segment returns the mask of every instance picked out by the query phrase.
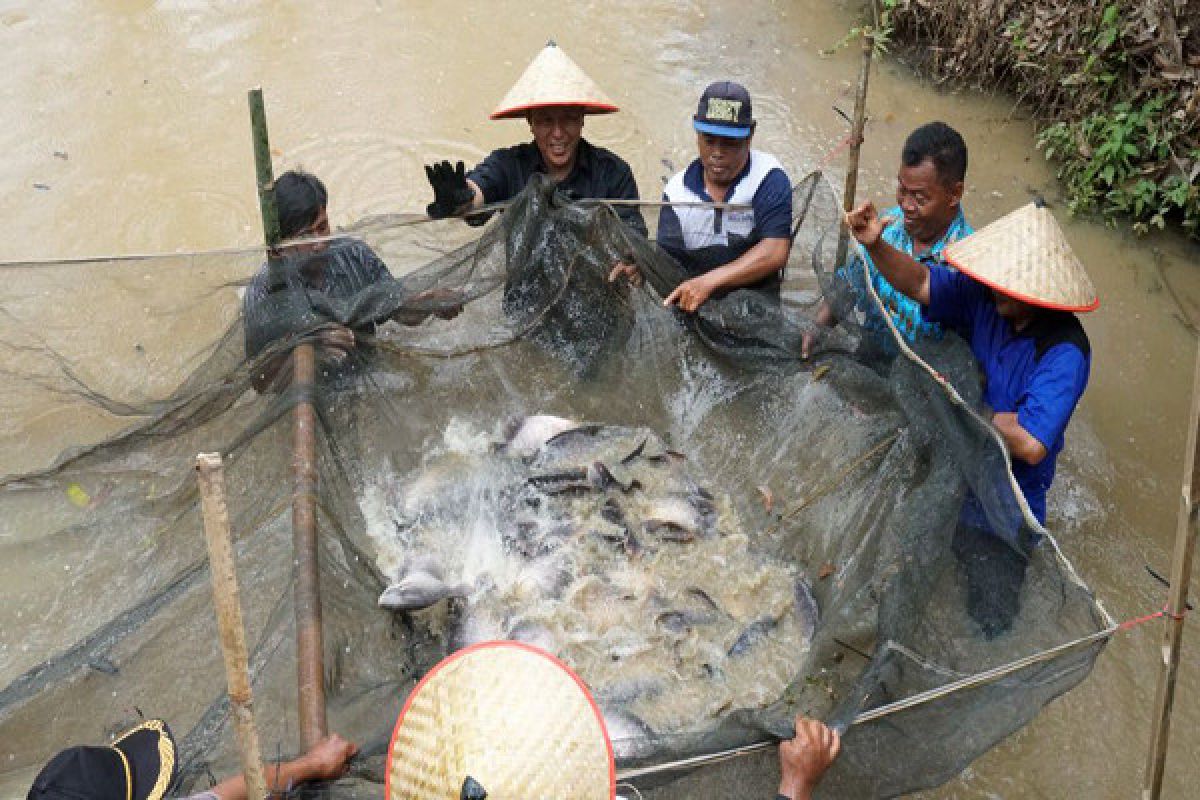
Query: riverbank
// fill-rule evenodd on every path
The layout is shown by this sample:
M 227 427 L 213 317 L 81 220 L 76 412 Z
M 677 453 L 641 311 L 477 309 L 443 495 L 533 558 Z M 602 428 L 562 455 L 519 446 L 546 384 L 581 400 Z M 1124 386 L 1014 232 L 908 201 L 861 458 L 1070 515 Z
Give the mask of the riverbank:
M 1151 0 L 1139 4 L 1077 0 L 984 0 L 881 0 L 890 24 L 890 38 L 902 56 L 936 83 L 1010 92 L 1037 120 L 1039 149 L 1055 164 L 1071 213 L 1098 214 L 1110 222 L 1125 220 L 1140 234 L 1152 228 L 1178 227 L 1194 238 L 1200 238 L 1200 3 L 1177 0 Z

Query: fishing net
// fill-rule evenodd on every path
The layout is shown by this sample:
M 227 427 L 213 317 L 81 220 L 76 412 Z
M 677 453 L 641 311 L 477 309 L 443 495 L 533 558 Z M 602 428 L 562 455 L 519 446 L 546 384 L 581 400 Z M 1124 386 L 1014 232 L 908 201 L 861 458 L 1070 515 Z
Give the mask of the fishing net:
M 944 782 L 1088 674 L 1111 623 L 1050 538 L 1044 541 L 1013 493 L 1004 453 L 980 419 L 980 378 L 965 344 L 951 334 L 894 358 L 865 332 L 838 269 L 848 245 L 838 240 L 838 194 L 815 173 L 794 188 L 794 241 L 781 293 L 735 290 L 686 315 L 660 302 L 687 274 L 659 246 L 628 229 L 609 205 L 567 202 L 538 180 L 483 228 L 389 216 L 367 219 L 316 247 L 286 249 L 268 261 L 261 250 L 8 265 L 0 318 L 4 459 L 0 498 L 0 784 L 20 794 L 50 755 L 69 744 L 99 742 L 143 714 L 168 718 L 182 746 L 185 791 L 236 769 L 192 463 L 197 452 L 223 452 L 259 727 L 267 757 L 293 754 L 297 738 L 291 525 L 292 409 L 310 401 L 317 410 L 318 519 L 325 678 L 330 728 L 365 745 L 350 775 L 333 786 L 335 796 L 379 796 L 385 744 L 409 688 L 448 651 L 482 638 L 521 638 L 557 652 L 592 686 L 609 721 L 621 772 L 650 785 L 682 773 L 678 761 L 787 734 L 798 711 L 844 728 L 844 752 L 822 787 L 827 796 L 889 796 Z M 363 255 L 369 246 L 394 276 L 351 291 L 298 278 Z M 380 609 L 380 592 L 420 567 L 445 591 L 425 608 Z M 310 389 L 291 385 L 289 352 L 301 341 L 316 345 L 319 378 Z M 980 536 L 958 523 L 968 494 L 1001 536 Z M 640 267 L 644 287 L 606 280 L 618 260 Z M 841 313 L 832 331 L 809 322 L 822 295 Z M 1006 590 L 1020 601 L 1011 620 L 996 621 L 991 596 Z M 349 352 L 329 346 L 337 325 L 359 333 Z

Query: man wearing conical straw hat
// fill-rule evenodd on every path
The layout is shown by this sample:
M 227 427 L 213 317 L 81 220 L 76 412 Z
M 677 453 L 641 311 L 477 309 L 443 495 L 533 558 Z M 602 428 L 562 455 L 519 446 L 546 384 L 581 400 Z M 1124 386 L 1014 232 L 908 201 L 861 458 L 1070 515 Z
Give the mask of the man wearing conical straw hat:
M 925 317 L 963 335 L 985 374 L 984 400 L 992 410 L 992 422 L 1008 447 L 1014 476 L 1038 522 L 1045 522 L 1047 492 L 1053 479 L 1067 424 L 1086 386 L 1090 369 L 1090 344 L 1075 313 L 1092 311 L 1100 304 L 1094 286 L 1048 209 L 1031 203 L 946 248 L 945 261 L 959 271 L 937 264 L 927 266 L 891 246 L 881 236 L 886 223 L 869 201 L 845 215 L 848 227 L 892 287 L 921 304 Z M 961 558 L 968 549 L 968 608 L 990 637 L 1008 629 L 1016 612 L 1016 595 L 1022 582 L 1029 543 L 1016 543 L 1015 558 L 1008 567 L 997 567 L 1007 556 L 1006 547 L 985 558 L 992 581 L 972 587 L 972 557 L 988 550 L 996 536 L 973 495 L 965 503 L 955 544 Z
M 432 218 L 460 215 L 483 205 L 507 201 L 519 193 L 535 173 L 547 174 L 571 198 L 639 200 L 637 185 L 628 164 L 610 150 L 592 145 L 581 136 L 585 115 L 617 112 L 617 105 L 552 41 L 535 58 L 489 117 L 494 120 L 526 119 L 534 141 L 495 150 L 468 173 L 461 162 L 452 166 L 448 160 L 425 168 L 436 198 L 426 209 Z M 644 236 L 647 229 L 637 206 L 622 206 L 614 209 L 628 226 Z

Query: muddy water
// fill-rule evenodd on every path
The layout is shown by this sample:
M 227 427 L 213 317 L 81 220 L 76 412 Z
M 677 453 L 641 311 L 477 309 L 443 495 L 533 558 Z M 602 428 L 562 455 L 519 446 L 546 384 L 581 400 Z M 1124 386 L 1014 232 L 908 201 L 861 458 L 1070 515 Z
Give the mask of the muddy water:
M 471 160 L 527 134 L 521 122 L 488 123 L 485 115 L 544 41 L 552 36 L 618 100 L 622 113 L 588 120 L 586 135 L 629 159 L 645 196 L 657 194 L 667 173 L 689 160 L 694 145 L 688 122 L 697 92 L 708 80 L 730 76 L 749 84 L 760 122 L 756 142 L 799 173 L 822 161 L 846 132 L 832 105 L 849 112 L 857 59 L 853 51 L 821 55 L 852 22 L 851 6 L 816 2 L 711 4 L 674 2 L 533 3 L 315 2 L 305 4 L 121 0 L 98 3 L 17 1 L 0 4 L 1 216 L 7 223 L 0 259 L 16 259 L 192 249 L 254 243 L 259 235 L 245 107 L 245 88 L 264 85 L 278 170 L 299 164 L 325 177 L 335 225 L 372 213 L 421 208 L 428 199 L 420 164 L 435 157 Z M 1171 548 L 1200 305 L 1197 247 L 1170 236 L 1141 241 L 1088 222 L 1070 221 L 1066 233 L 1098 285 L 1104 304 L 1085 321 L 1095 347 L 1092 383 L 1072 424 L 1051 503 L 1051 525 L 1082 573 L 1117 618 L 1128 618 L 1160 607 L 1164 592 L 1145 576 L 1143 563 L 1166 571 Z M 1151 625 L 1114 639 L 1088 681 L 931 797 L 1131 797 L 1139 787 L 1154 689 L 1158 630 Z M 936 91 L 916 80 L 903 64 L 887 59 L 873 75 L 862 192 L 881 199 L 890 194 L 899 145 L 914 124 L 940 117 L 960 128 L 972 149 L 967 210 L 977 226 L 1042 192 L 1062 212 L 1053 176 L 1034 149 L 1032 125 L 1003 98 Z M 1200 746 L 1190 733 L 1200 727 L 1200 675 L 1193 629 L 1184 650 L 1165 796 L 1184 797 L 1200 777 Z M 771 796 L 775 775 L 770 758 L 717 767 L 658 794 L 705 797 Z M 64 419 L 28 419 L 21 440 L 23 461 L 64 435 Z M 215 317 L 196 321 L 196 343 L 208 340 L 223 322 Z M 14 783 L 0 794 L 24 795 Z

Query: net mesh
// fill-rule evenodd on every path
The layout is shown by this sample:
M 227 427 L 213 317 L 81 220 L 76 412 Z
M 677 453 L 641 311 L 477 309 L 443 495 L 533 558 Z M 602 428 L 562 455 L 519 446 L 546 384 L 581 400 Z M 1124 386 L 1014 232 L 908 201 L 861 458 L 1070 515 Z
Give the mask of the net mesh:
M 335 796 L 379 795 L 386 741 L 409 688 L 448 651 L 480 637 L 526 638 L 556 651 L 596 690 L 614 737 L 621 771 L 789 734 L 797 711 L 847 727 L 842 755 L 823 785 L 829 796 L 889 796 L 944 782 L 1087 675 L 1104 640 L 1036 662 L 993 681 L 855 725 L 857 717 L 1106 629 L 1107 618 L 1050 539 L 1038 546 L 1009 482 L 1005 453 L 971 413 L 980 403 L 980 379 L 965 343 L 951 335 L 915 348 L 932 372 L 870 339 L 839 276 L 838 195 L 817 172 L 795 185 L 795 236 L 781 295 L 741 289 L 712 299 L 690 316 L 660 302 L 687 274 L 653 242 L 629 231 L 610 206 L 568 203 L 538 180 L 482 229 L 389 216 L 362 221 L 315 253 L 285 255 L 265 265 L 261 250 L 8 266 L 0 317 L 4 461 L 0 492 L 0 768 L 18 792 L 53 753 L 70 744 L 101 741 L 143 713 L 169 719 L 183 750 L 183 790 L 236 768 L 192 464 L 196 452 L 223 452 L 260 732 L 267 757 L 291 753 L 296 737 L 290 512 L 293 406 L 312 401 L 318 410 L 319 552 L 329 727 L 366 746 Z M 421 610 L 394 612 L 376 606 L 381 592 L 419 558 L 434 558 L 460 594 Z M 396 276 L 345 294 L 287 282 L 366 243 Z M 582 442 L 543 435 L 521 453 L 513 435 L 534 415 L 553 415 L 589 432 Z M 310 392 L 288 386 L 288 352 L 302 341 L 317 344 L 320 378 Z M 968 491 L 1020 552 L 957 524 Z M 1020 599 L 1009 630 L 989 628 L 989 597 L 1004 590 Z M 272 290 L 247 324 L 240 295 L 263 268 Z M 643 289 L 606 279 L 617 260 L 636 264 L 646 279 Z M 358 345 L 344 357 L 325 346 L 337 325 L 358 331 Z M 841 314 L 836 330 L 812 325 L 810 312 L 822 296 Z M 271 343 L 247 358 L 247 325 Z M 953 384 L 964 403 L 953 403 L 935 375 Z

